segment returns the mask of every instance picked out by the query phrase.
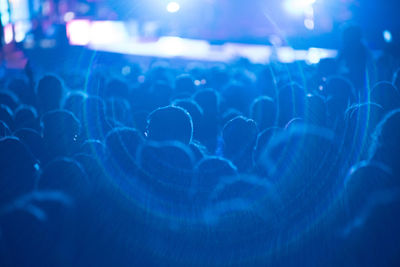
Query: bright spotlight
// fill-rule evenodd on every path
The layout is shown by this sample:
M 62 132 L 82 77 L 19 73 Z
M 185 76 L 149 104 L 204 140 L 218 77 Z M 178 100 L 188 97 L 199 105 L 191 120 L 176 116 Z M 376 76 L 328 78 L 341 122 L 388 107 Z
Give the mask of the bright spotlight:
M 285 9 L 290 13 L 294 15 L 301 15 L 307 12 L 308 9 L 309 11 L 311 6 L 317 1 L 315 0 L 285 0 L 284 5 Z
M 389 43 L 392 41 L 392 35 L 390 31 L 389 30 L 385 30 L 383 33 L 383 37 L 386 42 Z
M 180 9 L 180 5 L 176 2 L 169 2 L 167 5 L 166 10 L 170 13 L 175 13 L 179 11 Z
M 305 27 L 309 30 L 314 30 L 315 24 L 313 20 L 311 19 L 305 19 L 304 22 Z

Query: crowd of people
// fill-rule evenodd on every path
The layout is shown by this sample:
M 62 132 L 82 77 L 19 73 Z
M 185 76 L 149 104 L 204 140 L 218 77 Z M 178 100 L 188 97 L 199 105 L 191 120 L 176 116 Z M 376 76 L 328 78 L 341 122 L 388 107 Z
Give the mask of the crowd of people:
M 141 68 L 116 57 L 112 65 L 93 62 L 89 70 L 67 68 L 61 63 L 40 73 L 40 63 L 28 63 L 23 73 L 5 76 L 0 93 L 0 266 L 92 266 L 211 265 L 336 266 L 394 266 L 400 263 L 400 163 L 398 155 L 400 146 L 400 59 L 391 47 L 378 58 L 370 56 L 357 27 L 350 27 L 343 36 L 344 45 L 337 59 L 322 60 L 318 65 L 272 63 L 259 66 L 242 59 L 230 64 L 204 64 L 197 62 L 183 67 L 155 60 L 148 68 Z

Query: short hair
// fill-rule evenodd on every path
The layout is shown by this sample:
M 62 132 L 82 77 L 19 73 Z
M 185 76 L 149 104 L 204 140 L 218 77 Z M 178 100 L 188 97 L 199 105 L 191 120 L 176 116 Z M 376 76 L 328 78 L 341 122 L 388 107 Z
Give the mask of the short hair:
M 185 144 L 189 144 L 192 138 L 193 134 L 193 124 L 192 119 L 189 113 L 185 110 L 179 107 L 171 106 L 159 108 L 149 114 L 147 121 L 147 136 L 150 140 L 157 141 L 179 141 Z

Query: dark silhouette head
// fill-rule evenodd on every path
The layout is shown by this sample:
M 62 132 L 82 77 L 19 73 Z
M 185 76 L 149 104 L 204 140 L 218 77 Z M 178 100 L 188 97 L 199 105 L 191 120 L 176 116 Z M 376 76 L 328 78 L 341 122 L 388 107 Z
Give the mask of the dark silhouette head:
M 131 176 L 135 174 L 137 170 L 137 158 L 136 158 L 138 147 L 144 143 L 144 139 L 141 133 L 139 133 L 136 129 L 132 128 L 123 128 L 118 128 L 114 129 L 108 133 L 105 142 L 109 155 L 110 162 L 112 163 L 114 168 L 118 168 L 115 170 L 125 172 L 123 173 Z
M 41 161 L 45 160 L 46 151 L 46 147 L 43 139 L 39 132 L 33 129 L 27 128 L 22 128 L 16 131 L 12 134 L 16 137 L 18 137 L 21 142 L 28 148 L 29 148 L 32 153 L 35 157 L 36 158 Z
M 50 75 L 45 75 L 39 82 L 37 88 L 37 94 L 39 106 L 42 108 L 41 112 L 44 113 L 48 111 L 60 108 L 61 101 L 63 94 L 63 87 L 61 82 L 56 76 Z
M 398 155 L 400 144 L 400 109 L 395 109 L 383 117 L 383 118 L 376 127 L 374 132 L 372 134 L 372 143 L 369 152 L 369 159 L 373 159 L 377 161 L 382 162 L 388 165 L 393 169 L 393 171 L 397 176 L 400 172 L 400 163 Z
M 195 91 L 195 87 L 194 80 L 192 76 L 188 74 L 182 74 L 177 77 L 175 81 L 175 94 L 184 96 L 182 95 L 191 96 Z
M 59 156 L 65 156 L 72 155 L 76 151 L 79 146 L 79 138 L 81 130 L 81 124 L 77 119 L 71 112 L 64 110 L 55 110 L 47 113 L 43 115 L 41 119 L 41 123 L 43 130 L 43 136 L 46 147 L 50 157 Z
M 322 127 L 326 126 L 327 122 L 327 108 L 325 102 L 323 98 L 317 95 L 310 95 L 310 94 L 306 96 L 306 105 L 305 116 L 305 120 L 307 123 L 317 125 Z
M 106 111 L 107 111 L 106 117 L 118 123 L 123 125 L 128 126 L 132 124 L 131 109 L 131 107 L 129 103 L 126 99 L 120 98 L 111 98 L 106 101 L 107 107 Z
M 286 125 L 292 118 L 297 117 L 303 117 L 305 108 L 305 101 L 306 94 L 304 88 L 295 83 L 291 83 L 279 89 L 278 94 L 278 101 L 277 105 L 278 111 L 278 125 L 282 127 Z
M 67 93 L 67 94 L 62 105 L 62 108 L 66 110 L 71 111 L 77 118 L 81 120 L 82 118 L 82 110 L 85 99 L 89 96 L 84 92 L 82 91 L 71 91 Z
M 169 84 L 164 81 L 156 81 L 149 89 L 149 93 L 147 101 L 151 101 L 150 106 L 151 109 L 166 106 L 169 104 L 173 93 L 173 89 L 172 88 Z
M 400 107 L 400 94 L 396 87 L 394 87 L 391 83 L 387 82 L 380 82 L 374 86 L 370 94 L 370 97 L 371 101 L 380 105 L 384 108 L 385 112 L 387 112 Z
M 0 90 L 0 104 L 5 105 L 9 107 L 13 110 L 19 105 L 19 100 L 16 94 L 14 94 L 14 92 L 7 90 Z
M 340 115 L 342 119 L 344 112 L 352 103 L 356 102 L 356 98 L 352 84 L 346 79 L 342 77 L 334 76 L 328 79 L 326 86 L 323 93 L 326 98 L 326 102 L 328 114 L 330 121 L 336 121 Z
M 193 98 L 200 106 L 203 110 L 205 116 L 215 116 L 219 111 L 219 106 L 220 102 L 218 93 L 215 90 L 211 89 L 206 89 L 198 91 L 194 94 Z
M 205 193 L 206 192 L 210 193 L 217 185 L 220 181 L 224 179 L 228 179 L 234 177 L 238 175 L 238 171 L 236 167 L 232 162 L 227 159 L 220 157 L 213 157 L 207 157 L 202 160 L 196 165 L 195 170 L 195 179 L 194 186 L 196 191 Z
M 248 114 L 249 107 L 251 103 L 253 96 L 251 90 L 243 84 L 241 83 L 230 83 L 229 85 L 224 88 L 222 94 L 226 103 L 227 106 L 238 110 L 245 114 Z
M 0 120 L 0 138 L 2 137 L 9 136 L 11 135 L 11 131 L 8 126 L 4 121 Z
M 188 112 L 180 107 L 168 106 L 161 108 L 157 109 L 149 114 L 147 121 L 147 135 L 148 139 L 155 141 L 177 141 L 181 142 L 185 144 L 189 144 L 192 138 L 193 132 L 193 125 L 192 120 Z
M 274 126 L 276 121 L 276 106 L 273 99 L 267 96 L 262 96 L 254 100 L 250 107 L 250 118 L 254 120 L 257 124 L 259 130 L 261 131 L 270 127 Z
M 130 94 L 128 85 L 123 81 L 118 79 L 112 79 L 107 85 L 105 93 L 106 93 L 105 97 L 110 98 L 110 97 L 114 97 L 126 99 L 129 98 L 129 94 Z
M 381 163 L 370 161 L 372 162 L 361 161 L 351 168 L 345 180 L 344 194 L 346 209 L 351 217 L 359 215 L 360 212 L 364 206 L 368 205 L 368 200 L 374 193 L 379 191 L 393 188 L 400 185 L 400 182 L 395 180 L 390 168 Z
M 26 128 L 30 128 L 38 130 L 39 128 L 39 122 L 38 115 L 36 109 L 32 106 L 25 105 L 21 105 L 15 110 L 14 117 L 14 128 L 17 129 Z
M 44 167 L 43 171 L 40 176 L 38 186 L 39 190 L 57 190 L 61 191 L 78 198 L 87 196 L 90 190 L 90 184 L 87 176 L 83 168 L 76 160 L 68 158 L 59 158 L 50 162 Z
M 19 78 L 11 81 L 8 85 L 8 89 L 16 94 L 22 103 L 28 105 L 35 105 L 36 102 L 34 89 L 28 85 L 26 81 L 23 79 L 19 79 Z
M 203 121 L 203 111 L 201 107 L 194 101 L 190 99 L 177 99 L 171 104 L 174 106 L 180 107 L 187 111 L 191 117 L 192 118 L 193 126 L 193 137 L 194 139 L 198 139 L 201 129 L 200 129 L 202 125 Z
M 274 71 L 271 66 L 264 67 L 258 74 L 257 86 L 260 88 L 262 94 L 269 97 L 274 98 L 275 98 L 277 89 L 277 78 L 278 78 L 274 72 Z
M 194 158 L 192 153 L 189 147 L 179 142 L 150 142 L 141 147 L 138 152 L 138 158 L 141 169 L 145 176 L 156 184 L 161 184 L 161 186 L 173 190 L 177 189 L 178 190 L 186 190 L 188 191 L 192 181 Z
M 256 124 L 253 120 L 242 117 L 238 117 L 233 119 L 226 124 L 223 129 L 222 135 L 224 143 L 223 153 L 225 157 L 229 159 L 237 166 L 240 171 L 247 171 L 252 165 L 252 152 L 255 145 L 258 132 Z
M 8 106 L 1 104 L 0 105 L 0 120 L 7 124 L 7 125 L 10 129 L 14 129 L 14 118 L 13 120 L 14 115 L 13 111 Z
M 263 175 L 263 176 L 267 174 L 266 170 L 267 166 L 264 165 L 263 160 L 263 156 L 266 151 L 265 151 L 270 141 L 274 136 L 279 134 L 285 131 L 281 128 L 277 127 L 272 127 L 267 129 L 266 129 L 258 134 L 256 143 L 253 152 L 253 162 L 255 166 L 256 170 L 259 175 Z
M 88 139 L 90 140 L 85 140 L 80 147 L 79 152 L 79 153 L 83 154 L 90 155 L 96 158 L 104 159 L 106 151 L 106 147 L 105 146 L 101 141 L 93 139 Z
M 27 147 L 16 138 L 14 137 L 5 137 L 0 139 L 0 191 L 0 203 L 4 204 L 33 190 L 34 186 L 38 167 L 37 162 Z
M 103 140 L 107 134 L 112 128 L 111 124 L 106 120 L 106 105 L 102 98 L 95 96 L 88 96 L 83 103 L 83 114 L 82 118 L 83 134 L 85 137 L 85 139 L 94 139 Z

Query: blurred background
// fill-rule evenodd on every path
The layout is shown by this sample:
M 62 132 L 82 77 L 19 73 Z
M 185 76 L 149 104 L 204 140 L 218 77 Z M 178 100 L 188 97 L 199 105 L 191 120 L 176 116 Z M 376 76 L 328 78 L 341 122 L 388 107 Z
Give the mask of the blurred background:
M 345 23 L 354 23 L 362 26 L 365 38 L 370 48 L 378 50 L 398 38 L 400 22 L 397 18 L 400 2 L 393 0 L 380 1 L 376 0 L 254 0 L 250 1 L 238 0 L 123 0 L 119 1 L 107 0 L 0 0 L 0 10 L 5 44 L 15 43 L 26 49 L 59 47 L 67 44 L 86 47 L 101 51 L 142 56 L 169 57 L 179 57 L 198 60 L 217 61 L 227 61 L 236 56 L 246 57 L 255 63 L 266 63 L 273 59 L 277 59 L 282 62 L 292 62 L 296 60 L 305 60 L 311 63 L 318 63 L 321 58 L 336 57 L 335 51 L 340 45 L 341 29 Z

